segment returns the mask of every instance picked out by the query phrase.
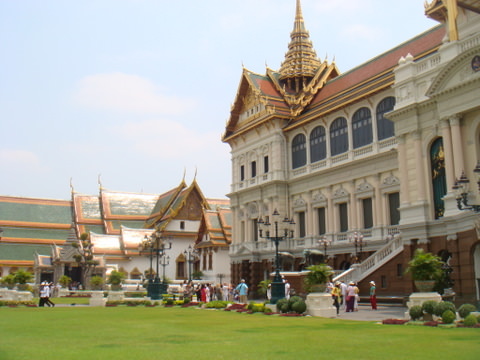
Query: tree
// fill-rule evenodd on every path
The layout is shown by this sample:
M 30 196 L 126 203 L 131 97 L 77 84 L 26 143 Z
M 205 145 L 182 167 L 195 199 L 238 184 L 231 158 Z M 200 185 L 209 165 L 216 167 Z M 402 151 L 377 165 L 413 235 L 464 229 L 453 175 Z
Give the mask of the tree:
M 80 240 L 76 243 L 72 243 L 72 245 L 76 250 L 77 253 L 73 255 L 74 259 L 81 268 L 82 272 L 82 283 L 86 289 L 89 287 L 89 281 L 92 274 L 96 266 L 99 265 L 99 261 L 94 260 L 93 253 L 93 245 L 87 233 L 81 233 Z

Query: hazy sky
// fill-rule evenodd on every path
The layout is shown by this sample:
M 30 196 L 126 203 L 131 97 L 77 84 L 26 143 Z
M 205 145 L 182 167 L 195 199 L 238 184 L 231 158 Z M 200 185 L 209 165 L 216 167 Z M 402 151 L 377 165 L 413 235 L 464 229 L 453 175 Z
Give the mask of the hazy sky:
M 294 21 L 296 0 L 16 0 L 0 0 L 0 195 L 61 199 L 70 199 L 70 180 L 78 193 L 98 194 L 100 178 L 103 187 L 110 190 L 129 192 L 162 193 L 178 185 L 186 169 L 186 181 L 190 184 L 197 170 L 197 179 L 206 197 L 225 197 L 231 187 L 230 147 L 220 141 L 236 93 L 243 67 L 263 75 L 267 66 L 278 71 L 286 51 Z M 424 0 L 302 0 L 302 6 L 305 22 L 319 59 L 334 59 L 342 73 L 438 24 L 424 16 Z

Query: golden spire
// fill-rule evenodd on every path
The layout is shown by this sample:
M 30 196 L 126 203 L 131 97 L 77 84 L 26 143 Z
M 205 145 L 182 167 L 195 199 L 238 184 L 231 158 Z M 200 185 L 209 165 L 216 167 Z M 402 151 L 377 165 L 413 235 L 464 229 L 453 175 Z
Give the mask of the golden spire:
M 290 33 L 291 40 L 289 44 L 287 53 L 279 71 L 281 81 L 286 81 L 288 88 L 298 93 L 310 79 L 314 77 L 321 64 L 314 49 L 309 37 L 309 32 L 306 30 L 302 13 L 301 4 L 300 0 L 296 1 L 296 13 L 293 32 Z

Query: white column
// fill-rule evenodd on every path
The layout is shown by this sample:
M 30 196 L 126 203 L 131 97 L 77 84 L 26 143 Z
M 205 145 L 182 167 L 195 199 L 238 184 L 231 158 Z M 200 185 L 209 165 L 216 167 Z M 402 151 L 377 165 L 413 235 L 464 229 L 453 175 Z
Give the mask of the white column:
M 408 184 L 408 169 L 407 165 L 406 142 L 406 135 L 397 136 L 398 146 L 399 171 L 401 177 L 400 180 L 400 191 L 401 203 L 409 203 L 410 201 L 409 191 Z
M 455 171 L 453 162 L 453 158 L 454 154 L 452 144 L 452 140 L 449 121 L 445 120 L 441 120 L 441 125 L 443 141 L 444 152 L 445 164 L 445 169 L 447 185 L 447 192 L 451 191 L 453 185 L 455 181 Z
M 457 115 L 450 117 L 449 121 L 450 123 L 452 138 L 452 150 L 455 174 L 453 175 L 456 177 L 460 177 L 461 173 L 465 170 L 464 159 L 462 148 L 462 137 L 460 128 L 460 124 L 461 118 Z
M 358 227 L 357 219 L 358 209 L 357 203 L 355 195 L 355 181 L 351 181 L 350 198 L 348 210 L 349 218 L 349 230 L 357 229 Z
M 415 151 L 415 166 L 416 174 L 417 196 L 417 201 L 421 201 L 425 200 L 425 172 L 426 170 L 423 162 L 422 155 L 421 132 L 420 130 L 413 132 L 414 145 Z
M 374 195 L 373 204 L 374 226 L 382 226 L 386 224 L 386 223 L 383 218 L 385 217 L 385 212 L 383 209 L 382 196 L 380 188 L 380 175 L 376 173 L 373 177 Z

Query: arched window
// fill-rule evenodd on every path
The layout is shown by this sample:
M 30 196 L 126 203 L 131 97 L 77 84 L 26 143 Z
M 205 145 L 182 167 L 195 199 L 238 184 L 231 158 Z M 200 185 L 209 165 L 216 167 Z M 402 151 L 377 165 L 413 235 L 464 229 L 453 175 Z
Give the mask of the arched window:
M 387 97 L 380 102 L 377 107 L 376 112 L 377 129 L 378 137 L 378 141 L 394 136 L 394 123 L 390 120 L 385 118 L 384 115 L 386 113 L 393 110 L 395 105 L 395 97 Z
M 348 130 L 347 121 L 344 117 L 340 117 L 333 121 L 330 128 L 330 139 L 331 157 L 348 151 Z
M 430 152 L 431 163 L 432 179 L 433 194 L 434 200 L 435 219 L 443 217 L 445 208 L 443 198 L 447 192 L 445 170 L 445 164 L 443 144 L 443 138 L 439 138 L 434 141 L 431 147 Z
M 294 137 L 294 138 L 292 142 L 292 167 L 293 169 L 306 165 L 306 138 L 304 134 L 299 134 Z
M 326 134 L 325 129 L 322 125 L 314 128 L 310 135 L 310 159 L 311 163 L 321 160 L 326 158 Z
M 353 144 L 353 148 L 358 148 L 369 144 L 373 142 L 372 127 L 372 121 L 371 112 L 368 108 L 364 107 L 356 111 L 353 116 L 352 121 L 352 130 Z

